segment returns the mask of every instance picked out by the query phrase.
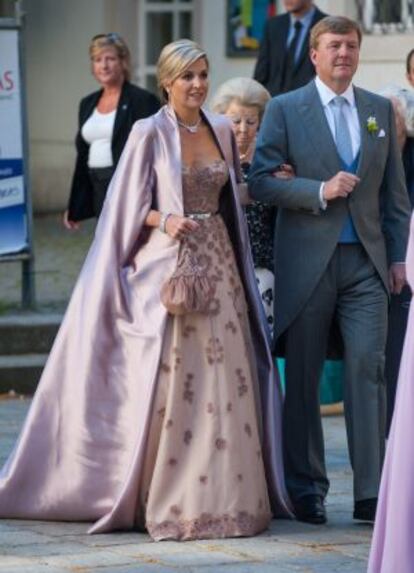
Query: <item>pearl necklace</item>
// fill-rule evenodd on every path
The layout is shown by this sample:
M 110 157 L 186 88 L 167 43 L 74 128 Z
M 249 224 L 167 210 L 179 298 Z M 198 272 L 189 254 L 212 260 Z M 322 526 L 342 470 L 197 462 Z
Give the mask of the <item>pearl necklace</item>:
M 178 119 L 177 120 L 178 125 L 182 127 L 188 131 L 189 133 L 193 134 L 197 133 L 199 127 L 201 123 L 202 119 L 200 116 L 199 118 L 195 124 L 187 124 L 183 122 Z

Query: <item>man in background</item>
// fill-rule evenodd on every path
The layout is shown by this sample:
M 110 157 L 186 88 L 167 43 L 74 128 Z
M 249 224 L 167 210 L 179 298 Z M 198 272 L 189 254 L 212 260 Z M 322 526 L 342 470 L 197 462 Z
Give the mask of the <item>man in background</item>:
M 254 78 L 262 84 L 273 96 L 296 89 L 305 85 L 315 76 L 315 70 L 309 56 L 309 34 L 313 26 L 326 15 L 317 8 L 312 0 L 284 0 L 284 5 L 287 13 L 270 18 L 266 24 L 254 73 Z

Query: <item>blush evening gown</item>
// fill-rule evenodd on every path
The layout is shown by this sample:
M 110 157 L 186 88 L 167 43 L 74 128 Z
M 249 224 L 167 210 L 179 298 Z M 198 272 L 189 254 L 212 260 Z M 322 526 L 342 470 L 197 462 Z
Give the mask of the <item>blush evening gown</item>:
M 199 229 L 189 236 L 187 247 L 195 259 L 206 265 L 208 276 L 217 288 L 208 313 L 194 313 L 168 317 L 144 466 L 144 475 L 137 515 L 138 524 L 147 529 L 154 539 L 195 539 L 253 535 L 267 528 L 271 516 L 259 435 L 257 383 L 244 293 L 227 230 L 220 215 L 216 214 L 204 220 L 198 220 Z M 211 164 L 183 168 L 184 213 L 217 213 L 221 191 L 229 175 L 224 161 L 218 160 Z
M 135 124 L 111 182 L 96 232 L 15 447 L 0 472 L 0 518 L 36 520 L 89 522 L 88 534 L 146 528 L 154 539 L 191 539 L 254 534 L 266 529 L 272 515 L 286 518 L 292 514 L 283 476 L 281 441 L 281 396 L 279 380 L 270 353 L 268 333 L 255 282 L 244 217 L 238 201 L 231 127 L 219 116 L 204 114 L 217 138 L 224 161 L 182 169 L 178 128 L 174 114 L 165 105 L 157 114 Z M 145 227 L 146 216 L 154 204 L 164 213 L 217 213 L 199 221 L 199 229 L 185 243 L 217 288 L 209 312 L 172 317 L 161 302 L 162 286 L 180 270 L 181 244 L 158 229 Z M 193 278 L 205 286 L 210 281 L 196 273 Z

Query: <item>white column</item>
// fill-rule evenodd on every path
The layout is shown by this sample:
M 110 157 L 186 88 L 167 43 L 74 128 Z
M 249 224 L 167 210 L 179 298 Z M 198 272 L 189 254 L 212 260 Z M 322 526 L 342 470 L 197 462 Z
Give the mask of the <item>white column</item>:
M 375 9 L 374 0 L 365 0 L 364 2 L 363 15 L 363 21 L 364 27 L 367 31 L 371 31 L 372 30 L 374 25 Z

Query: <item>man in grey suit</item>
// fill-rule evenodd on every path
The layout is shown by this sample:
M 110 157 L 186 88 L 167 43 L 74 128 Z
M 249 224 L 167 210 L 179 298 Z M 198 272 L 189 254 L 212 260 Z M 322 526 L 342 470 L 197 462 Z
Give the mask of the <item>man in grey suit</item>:
M 314 27 L 311 34 L 311 58 L 318 77 L 305 87 L 272 99 L 265 112 L 250 173 L 250 193 L 253 198 L 279 207 L 275 235 L 275 346 L 283 339 L 286 359 L 286 395 L 284 409 L 284 449 L 286 480 L 297 518 L 312 523 L 324 523 L 326 519 L 324 501 L 329 485 L 326 473 L 318 387 L 333 317 L 339 326 L 344 346 L 344 397 L 348 444 L 354 475 L 354 518 L 370 521 L 374 518 L 384 449 L 385 389 L 383 373 L 389 291 L 399 293 L 405 281 L 405 256 L 410 209 L 390 101 L 351 85 L 358 63 L 362 31 L 356 23 L 344 17 L 326 17 Z M 297 176 L 290 180 L 274 177 L 274 173 L 284 162 L 292 165 Z

